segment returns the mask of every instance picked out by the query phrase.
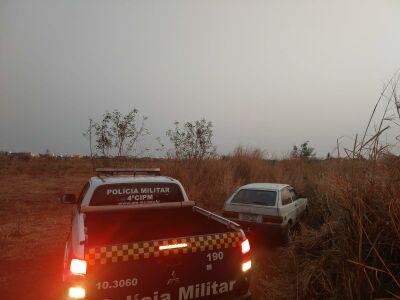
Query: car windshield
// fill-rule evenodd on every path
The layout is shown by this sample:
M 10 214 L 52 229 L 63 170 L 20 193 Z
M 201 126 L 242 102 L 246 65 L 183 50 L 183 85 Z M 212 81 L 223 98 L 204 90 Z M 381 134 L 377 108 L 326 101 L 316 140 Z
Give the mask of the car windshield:
M 249 190 L 243 189 L 238 192 L 234 197 L 231 202 L 231 203 L 252 204 L 268 206 L 275 206 L 276 200 L 276 191 L 256 190 Z

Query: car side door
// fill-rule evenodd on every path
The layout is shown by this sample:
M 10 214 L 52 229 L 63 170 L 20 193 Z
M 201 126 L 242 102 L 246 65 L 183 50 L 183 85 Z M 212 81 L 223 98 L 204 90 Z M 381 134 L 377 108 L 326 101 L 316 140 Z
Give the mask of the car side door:
M 301 201 L 298 201 L 299 199 L 296 194 L 293 188 L 291 186 L 289 189 L 289 192 L 291 196 L 293 203 L 294 206 L 296 211 L 296 221 L 300 218 L 301 214 Z
M 301 219 L 300 218 L 304 212 L 306 207 L 306 203 L 305 199 L 301 197 L 297 194 L 293 188 L 291 188 L 290 192 L 291 192 L 296 209 L 297 219 Z
M 281 216 L 286 217 L 286 222 L 293 224 L 297 221 L 297 214 L 295 204 L 293 200 L 294 200 L 289 187 L 286 187 L 281 190 L 281 205 L 280 210 Z

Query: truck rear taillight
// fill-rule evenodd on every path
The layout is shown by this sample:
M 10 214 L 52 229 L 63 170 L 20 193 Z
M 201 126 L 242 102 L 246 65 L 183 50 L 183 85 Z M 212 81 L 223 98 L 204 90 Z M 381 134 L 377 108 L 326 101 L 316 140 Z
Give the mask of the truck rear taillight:
M 224 211 L 222 213 L 223 217 L 230 218 L 236 218 L 236 220 L 239 216 L 240 215 L 236 212 Z
M 73 299 L 84 299 L 86 295 L 86 292 L 84 288 L 80 287 L 70 287 L 69 289 L 69 293 L 68 293 L 70 298 Z
M 279 216 L 264 216 L 263 218 L 263 222 L 269 223 L 273 223 L 280 224 L 283 222 L 283 218 Z
M 251 260 L 249 260 L 243 263 L 242 264 L 242 271 L 245 272 L 246 272 L 251 269 Z
M 241 244 L 241 251 L 243 255 L 242 260 L 242 270 L 243 272 L 247 272 L 251 267 L 251 254 L 250 250 L 251 250 L 250 244 L 248 239 L 245 239 Z
M 76 259 L 72 259 L 70 265 L 70 270 L 72 274 L 77 275 L 86 275 L 87 263 L 85 260 Z
M 242 254 L 245 254 L 249 252 L 250 250 L 250 244 L 247 238 L 246 240 L 244 240 L 241 244 Z

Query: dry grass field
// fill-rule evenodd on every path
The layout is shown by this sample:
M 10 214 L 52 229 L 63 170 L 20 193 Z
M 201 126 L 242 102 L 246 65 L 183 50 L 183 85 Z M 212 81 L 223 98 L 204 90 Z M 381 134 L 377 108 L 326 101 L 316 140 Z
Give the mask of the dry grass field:
M 254 237 L 252 291 L 255 299 L 368 299 L 400 297 L 400 160 L 396 157 L 373 161 L 351 160 L 307 161 L 297 160 L 263 161 L 261 151 L 238 148 L 231 157 L 213 160 L 181 162 L 172 160 L 152 161 L 96 161 L 96 167 L 160 167 L 163 174 L 179 179 L 186 188 L 190 198 L 206 209 L 219 213 L 226 198 L 240 185 L 252 182 L 277 182 L 288 183 L 308 195 L 311 207 L 291 245 L 287 247 L 276 245 L 264 237 Z M 60 160 L 42 159 L 23 161 L 0 158 L 0 299 L 59 299 L 63 250 L 70 220 L 70 207 L 59 204 L 59 196 L 65 192 L 78 194 L 88 177 L 94 173 L 91 161 L 83 159 Z

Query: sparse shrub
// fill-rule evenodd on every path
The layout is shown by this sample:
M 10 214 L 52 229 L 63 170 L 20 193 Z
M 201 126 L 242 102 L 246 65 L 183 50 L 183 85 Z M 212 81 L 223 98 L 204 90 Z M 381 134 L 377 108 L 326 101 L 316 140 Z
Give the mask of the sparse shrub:
M 316 154 L 313 147 L 309 146 L 309 141 L 306 141 L 298 147 L 295 144 L 291 152 L 291 158 L 295 158 L 294 159 L 298 158 L 303 159 L 308 159 L 313 158 L 317 155 Z
M 139 144 L 145 136 L 149 134 L 148 130 L 145 126 L 146 116 L 139 120 L 138 111 L 137 109 L 133 109 L 125 115 L 117 110 L 110 112 L 106 111 L 103 115 L 101 122 L 95 122 L 89 117 L 89 125 L 87 129 L 83 134 L 89 140 L 91 153 L 92 153 L 92 138 L 95 138 L 96 148 L 104 158 L 111 155 L 115 155 L 120 157 L 132 154 L 135 156 L 141 155 L 145 152 L 139 149 Z
M 179 121 L 174 123 L 175 127 L 174 129 L 170 129 L 165 133 L 174 146 L 173 153 L 173 157 L 177 159 L 200 159 L 211 158 L 216 155 L 216 148 L 212 142 L 213 134 L 213 127 L 212 122 L 208 121 L 208 123 L 204 118 L 193 122 L 184 122 L 182 129 L 179 125 Z

